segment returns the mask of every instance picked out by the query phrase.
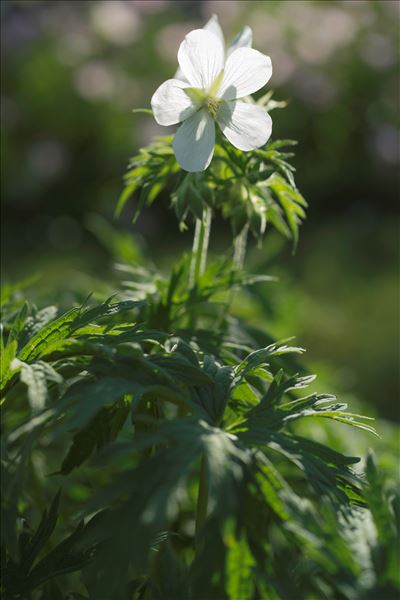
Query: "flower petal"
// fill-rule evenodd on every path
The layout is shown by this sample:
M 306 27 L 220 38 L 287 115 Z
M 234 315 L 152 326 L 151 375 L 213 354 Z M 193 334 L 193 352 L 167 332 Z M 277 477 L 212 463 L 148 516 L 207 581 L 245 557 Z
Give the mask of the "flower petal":
M 203 29 L 207 31 L 209 31 L 217 36 L 223 45 L 224 47 L 225 43 L 223 32 L 219 23 L 217 15 L 213 14 L 212 16 L 204 26 Z
M 264 145 L 270 137 L 272 129 L 272 120 L 268 113 L 260 106 L 240 101 L 223 102 L 217 116 L 217 121 L 222 131 L 229 141 L 237 148 L 244 151 L 252 150 L 260 147 Z
M 223 45 L 214 33 L 202 29 L 198 29 L 190 32 L 181 44 L 178 53 L 178 61 L 185 77 L 189 82 L 191 86 L 204 89 L 208 89 L 211 85 L 224 66 L 224 50 Z
M 175 71 L 174 79 L 182 81 L 183 82 L 187 84 L 185 85 L 190 85 L 188 81 L 185 77 L 181 68 L 179 66 L 176 72 Z
M 245 26 L 233 40 L 229 46 L 227 54 L 229 56 L 237 49 L 243 47 L 252 47 L 252 30 L 249 26 Z
M 188 84 L 175 79 L 171 79 L 164 82 L 156 91 L 153 95 L 151 101 L 151 105 L 155 119 L 160 125 L 166 126 L 175 124 L 183 121 L 193 114 L 196 110 L 191 99 L 184 91 Z
M 214 34 L 219 38 L 224 47 L 225 45 L 224 36 L 221 27 L 220 27 L 217 15 L 214 14 L 203 27 L 204 30 L 209 31 Z M 187 80 L 183 73 L 182 69 L 179 66 L 173 78 L 183 81 L 187 81 Z
M 224 76 L 218 95 L 226 100 L 231 100 L 249 95 L 257 91 L 267 83 L 272 74 L 272 68 L 271 59 L 267 56 L 254 49 L 241 47 L 235 50 L 229 57 L 225 65 Z
M 215 138 L 215 127 L 214 122 L 206 110 L 202 109 L 185 121 L 179 128 L 173 140 L 173 146 L 176 158 L 183 169 L 190 172 L 197 172 L 205 170 L 210 163 L 214 152 Z

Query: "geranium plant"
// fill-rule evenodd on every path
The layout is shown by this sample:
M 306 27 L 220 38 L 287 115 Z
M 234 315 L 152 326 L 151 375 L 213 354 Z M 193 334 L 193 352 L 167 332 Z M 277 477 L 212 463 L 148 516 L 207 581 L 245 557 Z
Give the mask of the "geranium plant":
M 270 92 L 256 101 L 248 96 L 265 86 L 271 75 L 271 60 L 251 47 L 251 31 L 247 27 L 226 50 L 216 17 L 202 30 L 191 31 L 178 49 L 179 73 L 159 87 L 151 99 L 152 113 L 161 126 L 182 123 L 175 135 L 157 139 L 132 158 L 117 212 L 133 197 L 136 203 L 135 217 L 164 191 L 169 193 L 181 228 L 193 228 L 193 250 L 178 261 L 167 278 L 147 265 L 118 265 L 124 279 L 115 294 L 97 304 L 90 300 L 60 315 L 54 306 L 39 309 L 22 301 L 17 290 L 5 289 L 2 376 L 3 418 L 3 481 L 2 582 L 4 598 L 122 600 L 157 599 L 208 600 L 387 598 L 396 591 L 396 530 L 392 516 L 399 502 L 387 492 L 370 455 L 365 476 L 353 468 L 360 458 L 345 455 L 298 432 L 298 422 L 331 420 L 374 434 L 368 418 L 350 412 L 333 395 L 305 391 L 315 380 L 302 364 L 303 349 L 287 341 L 276 341 L 262 328 L 256 329 L 233 314 L 232 305 L 245 288 L 271 278 L 246 274 L 244 267 L 248 234 L 261 241 L 269 226 L 296 243 L 307 205 L 294 182 L 289 141 L 272 140 L 269 111 L 284 104 L 272 100 Z M 218 213 L 232 226 L 232 250 L 210 262 L 208 251 L 212 221 Z M 354 542 L 356 537 L 369 536 L 368 544 Z

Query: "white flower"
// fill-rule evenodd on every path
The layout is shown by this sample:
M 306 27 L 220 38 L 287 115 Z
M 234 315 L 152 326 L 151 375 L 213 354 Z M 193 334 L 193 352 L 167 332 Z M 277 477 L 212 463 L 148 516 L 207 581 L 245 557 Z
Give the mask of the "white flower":
M 225 48 L 221 40 L 215 33 L 202 29 L 191 31 L 180 46 L 178 53 L 178 62 L 186 81 L 171 79 L 163 83 L 156 91 L 150 101 L 155 119 L 160 125 L 167 126 L 182 123 L 174 137 L 173 146 L 176 157 L 182 168 L 190 172 L 197 172 L 206 169 L 210 163 L 213 155 L 215 143 L 215 120 L 228 140 L 238 149 L 248 151 L 264 145 L 271 135 L 272 121 L 265 109 L 260 106 L 239 100 L 257 91 L 267 83 L 273 71 L 270 58 L 249 47 L 236 47 L 225 60 Z
M 204 26 L 203 29 L 211 32 L 215 34 L 224 46 L 225 52 L 227 57 L 236 49 L 240 47 L 252 47 L 252 31 L 249 26 L 245 26 L 233 40 L 227 48 L 226 46 L 223 32 L 219 23 L 217 15 L 214 14 Z M 187 81 L 180 66 L 175 74 L 174 78 L 184 81 Z

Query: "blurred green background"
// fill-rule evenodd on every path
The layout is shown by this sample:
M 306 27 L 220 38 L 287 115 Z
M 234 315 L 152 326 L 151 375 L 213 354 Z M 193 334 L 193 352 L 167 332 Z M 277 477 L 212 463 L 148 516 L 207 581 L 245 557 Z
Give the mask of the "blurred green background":
M 292 257 L 290 245 L 269 231 L 262 248 L 251 247 L 248 269 L 277 275 L 281 282 L 256 288 L 249 300 L 248 317 L 281 338 L 295 335 L 297 343 L 308 348 L 308 364 L 343 398 L 355 398 L 370 413 L 398 421 L 398 204 L 399 189 L 398 82 L 399 3 L 388 1 L 245 1 L 99 0 L 86 1 L 2 0 L 2 182 L 3 224 L 2 247 L 3 280 L 14 282 L 37 274 L 29 289 L 30 298 L 40 304 L 57 301 L 64 305 L 74 301 L 76 287 L 85 295 L 105 281 L 113 282 L 113 256 L 107 222 L 126 235 L 134 235 L 143 249 L 163 270 L 190 245 L 190 233 L 180 234 L 167 196 L 146 211 L 135 226 L 130 225 L 131 206 L 118 221 L 112 219 L 128 158 L 156 135 L 167 133 L 146 115 L 131 113 L 134 107 L 147 107 L 157 86 L 175 73 L 178 44 L 189 30 L 202 26 L 213 13 L 217 14 L 229 40 L 247 23 L 253 29 L 254 47 L 271 56 L 274 72 L 269 88 L 275 89 L 275 98 L 290 100 L 287 109 L 273 111 L 273 138 L 293 138 L 300 141 L 296 151 L 297 184 L 310 205 L 296 255 Z M 211 251 L 227 248 L 232 240 L 223 222 L 215 224 Z

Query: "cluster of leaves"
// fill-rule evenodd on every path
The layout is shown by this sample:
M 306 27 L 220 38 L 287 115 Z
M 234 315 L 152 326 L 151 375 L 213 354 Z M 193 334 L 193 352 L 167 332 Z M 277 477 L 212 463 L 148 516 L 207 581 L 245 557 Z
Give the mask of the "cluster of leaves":
M 313 376 L 296 373 L 302 349 L 265 338 L 265 347 L 252 352 L 255 342 L 251 328 L 226 314 L 225 301 L 233 287 L 253 284 L 257 280 L 236 271 L 227 262 L 211 264 L 192 289 L 188 287 L 189 261 L 184 258 L 168 280 L 143 268 L 122 268 L 125 280 L 118 302 L 114 297 L 92 306 L 79 306 L 59 315 L 53 306 L 40 310 L 9 297 L 4 307 L 2 382 L 3 414 L 3 463 L 2 589 L 5 598 L 63 599 L 67 597 L 111 600 L 175 598 L 249 600 L 253 598 L 374 598 L 381 590 L 388 595 L 396 590 L 396 551 L 393 512 L 398 513 L 398 501 L 392 500 L 369 458 L 366 482 L 352 468 L 359 458 L 347 456 L 296 433 L 297 421 L 329 419 L 373 432 L 365 417 L 352 414 L 331 395 L 302 392 L 313 382 Z M 202 522 L 195 517 L 200 480 L 206 483 L 207 504 Z M 64 490 L 61 498 L 50 499 L 59 487 Z M 39 516 L 44 504 L 50 508 Z
M 292 238 L 295 246 L 298 238 L 298 227 L 305 215 L 306 202 L 296 187 L 293 174 L 295 169 L 287 160 L 293 156 L 292 152 L 283 151 L 284 147 L 295 145 L 293 140 L 278 140 L 268 143 L 264 148 L 248 153 L 244 153 L 225 143 L 220 134 L 216 145 L 214 158 L 211 165 L 206 171 L 199 173 L 186 173 L 181 170 L 174 156 L 171 136 L 159 138 L 132 158 L 125 180 L 125 187 L 118 202 L 117 215 L 121 212 L 127 201 L 132 197 L 136 197 L 134 221 L 145 206 L 149 206 L 166 187 L 170 190 L 174 208 L 180 224 L 184 228 L 188 217 L 201 218 L 205 204 L 218 211 L 229 221 L 234 237 L 238 236 L 245 226 L 249 225 L 254 236 L 259 239 L 263 236 L 268 222 L 287 238 Z
M 82 520 L 75 530 L 54 548 L 43 555 L 42 551 L 51 537 L 55 529 L 58 517 L 60 493 L 58 493 L 52 502 L 48 511 L 45 509 L 37 528 L 34 532 L 25 521 L 21 523 L 21 531 L 18 537 L 18 559 L 14 559 L 10 553 L 3 550 L 2 561 L 2 589 L 7 598 L 28 598 L 34 589 L 46 586 L 46 593 L 49 597 L 58 598 L 58 587 L 54 580 L 58 576 L 81 569 L 91 561 L 92 549 L 79 550 L 78 545 L 87 529 Z
M 140 263 L 140 253 L 125 239 L 115 236 L 102 221 L 92 216 L 87 226 L 121 259 L 128 257 L 133 264 L 117 266 L 123 279 L 117 294 L 96 302 L 89 301 L 60 314 L 54 305 L 39 310 L 25 301 L 20 289 L 4 288 L 1 361 L 3 524 L 1 540 L 2 594 L 7 600 L 64 600 L 71 598 L 82 600 L 234 600 L 314 598 L 353 600 L 389 597 L 399 589 L 396 570 L 399 500 L 386 486 L 369 456 L 366 479 L 355 466 L 359 461 L 300 433 L 298 423 L 332 421 L 375 434 L 368 418 L 352 413 L 332 395 L 305 391 L 315 380 L 299 363 L 304 349 L 277 340 L 230 314 L 233 297 L 240 290 L 271 278 L 245 275 L 238 260 L 222 259 L 203 267 L 203 255 L 197 255 L 193 279 L 192 257 L 182 257 L 167 278 Z M 133 158 L 117 213 L 132 195 L 138 197 L 134 219 L 164 191 L 169 191 L 180 225 L 216 211 L 229 221 L 235 238 L 249 229 L 260 240 L 268 222 L 297 245 L 298 226 L 305 215 L 306 202 L 296 188 L 289 154 L 283 150 L 291 141 L 276 141 L 259 150 L 243 154 L 218 138 L 211 167 L 201 174 L 182 173 L 175 159 L 170 138 L 160 138 Z M 279 106 L 268 95 L 258 101 L 271 108 Z M 198 252 L 204 249 L 204 237 L 199 236 Z

